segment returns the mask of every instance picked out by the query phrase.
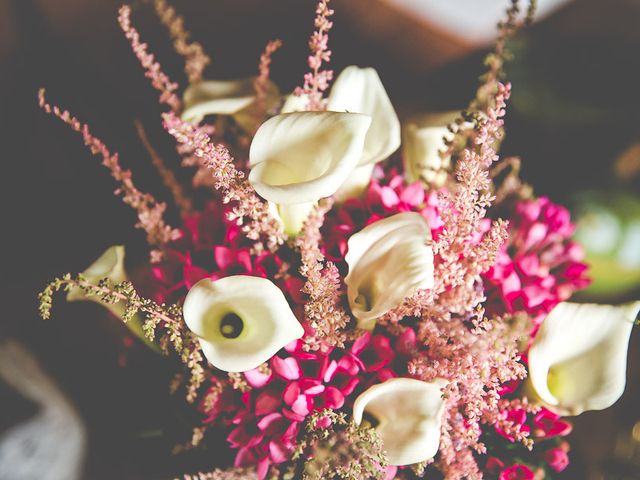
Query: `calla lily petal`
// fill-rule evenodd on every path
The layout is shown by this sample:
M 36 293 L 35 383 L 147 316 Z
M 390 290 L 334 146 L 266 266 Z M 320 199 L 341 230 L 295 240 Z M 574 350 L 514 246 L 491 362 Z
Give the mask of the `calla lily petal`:
M 81 274 L 91 283 L 96 284 L 102 279 L 107 278 L 115 284 L 128 280 L 124 265 L 125 255 L 125 248 L 121 245 L 116 245 L 110 247 L 94 262 Z M 109 303 L 101 302 L 97 296 L 87 296 L 83 290 L 75 286 L 67 295 L 67 301 L 93 301 L 98 303 L 104 307 L 117 317 L 122 319 L 125 311 L 125 302 Z M 158 350 L 157 345 L 147 339 L 143 332 L 142 325 L 143 321 L 140 316 L 136 315 L 125 324 L 130 330 L 147 345 L 154 350 Z
M 345 280 L 351 310 L 358 322 L 358 327 L 369 330 L 373 329 L 377 318 L 399 305 L 407 297 L 411 295 L 418 289 L 428 289 L 434 286 L 433 250 L 429 243 L 431 239 L 431 231 L 427 222 L 419 213 L 407 212 L 397 214 L 369 225 L 348 239 L 348 250 L 345 259 L 349 267 L 349 272 Z
M 443 158 L 440 153 L 447 148 L 445 141 L 453 139 L 453 134 L 447 127 L 461 115 L 459 111 L 424 115 L 415 118 L 405 124 L 403 128 L 403 157 L 407 181 L 411 183 L 420 180 L 429 185 L 440 188 L 445 183 L 447 176 L 447 170 L 450 165 L 450 156 Z
M 205 278 L 193 286 L 186 296 L 183 307 L 183 315 L 188 328 L 199 337 L 204 355 L 213 366 L 228 372 L 243 372 L 254 369 L 267 360 L 287 344 L 303 336 L 304 330 L 293 313 L 282 291 L 269 280 L 258 277 L 238 275 L 223 278 L 215 281 Z
M 327 110 L 341 112 L 352 112 L 366 114 L 372 118 L 371 126 L 366 137 L 364 149 L 359 165 L 364 165 L 378 162 L 385 159 L 398 149 L 400 145 L 400 122 L 389 98 L 375 69 L 371 68 L 360 68 L 356 66 L 349 66 L 343 70 L 334 82 L 328 100 Z
M 280 113 L 290 113 L 297 112 L 306 111 L 309 100 L 309 98 L 307 94 L 297 95 L 290 93 L 284 100 Z
M 93 262 L 82 274 L 90 283 L 97 283 L 101 280 L 107 278 L 115 284 L 120 283 L 127 280 L 127 275 L 124 267 L 125 251 L 124 246 L 120 245 L 110 246 L 95 262 Z M 97 302 L 104 306 L 120 318 L 125 308 L 121 303 L 109 304 L 101 302 L 96 296 L 87 296 L 82 289 L 75 287 L 67 294 L 67 301 L 83 301 L 88 300 Z
M 254 85 L 255 77 L 237 80 L 220 80 L 204 81 L 190 85 L 184 92 L 184 110 L 181 117 L 185 120 L 192 122 L 200 122 L 206 115 L 233 115 L 241 118 L 244 111 L 251 107 L 256 98 L 256 94 Z M 268 82 L 267 97 L 269 106 L 278 100 L 278 90 L 275 84 Z
M 439 449 L 444 402 L 441 391 L 447 384 L 446 380 L 438 379 L 431 383 L 409 378 L 393 378 L 383 383 L 372 386 L 358 397 L 354 403 L 353 417 L 356 424 L 361 424 L 363 419 L 370 422 L 380 436 L 389 464 L 393 466 L 408 465 L 425 461 L 434 457 Z
M 313 204 L 322 198 L 333 195 L 339 188 L 356 165 L 362 153 L 365 135 L 370 123 L 370 118 L 365 115 L 353 113 L 319 112 L 298 112 L 276 115 L 260 126 L 253 139 L 250 149 L 250 167 L 249 181 L 262 197 L 275 204 L 288 206 L 300 204 Z M 285 225 L 288 231 L 296 232 L 300 225 Z
M 623 394 L 626 381 L 626 364 L 628 344 L 634 320 L 640 310 L 640 302 L 620 306 L 567 303 L 557 305 L 545 319 L 529 351 L 530 388 L 548 409 L 563 415 L 576 415 L 588 410 L 601 410 L 609 407 Z

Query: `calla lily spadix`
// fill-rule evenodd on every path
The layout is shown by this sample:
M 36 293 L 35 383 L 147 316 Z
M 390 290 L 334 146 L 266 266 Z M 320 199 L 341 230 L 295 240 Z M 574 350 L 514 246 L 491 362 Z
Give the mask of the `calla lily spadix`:
M 195 284 L 187 294 L 183 307 L 183 315 L 187 327 L 198 336 L 204 355 L 213 366 L 228 372 L 243 372 L 255 368 L 272 357 L 276 352 L 292 341 L 302 337 L 305 332 L 293 313 L 282 291 L 268 279 L 257 277 L 238 275 L 223 278 L 215 281 L 204 279 Z
M 249 154 L 251 171 L 248 178 L 258 194 L 275 205 L 287 233 L 296 234 L 300 229 L 304 220 L 319 199 L 333 195 L 356 166 L 362 154 L 365 136 L 371 121 L 369 116 L 354 113 L 318 112 L 297 112 L 274 116 L 260 126 L 252 141 Z
M 214 80 L 204 81 L 190 85 L 184 92 L 184 109 L 182 115 L 183 120 L 198 123 L 207 115 L 224 115 L 233 116 L 243 128 L 253 128 L 255 120 L 251 113 L 251 109 L 256 99 L 256 93 L 254 85 L 255 77 L 237 80 Z M 272 107 L 278 100 L 278 89 L 274 83 L 269 81 L 266 98 L 267 108 Z
M 107 278 L 115 284 L 128 280 L 124 265 L 125 255 L 125 248 L 121 245 L 116 245 L 110 247 L 82 273 L 85 279 L 91 283 L 96 284 L 101 280 Z M 87 296 L 83 290 L 77 287 L 73 287 L 67 295 L 67 301 L 93 301 L 98 303 L 107 309 L 118 318 L 122 319 L 125 311 L 125 306 L 124 302 L 108 303 L 100 301 L 98 297 L 94 296 Z M 142 319 L 136 315 L 126 323 L 127 327 L 146 344 L 156 350 L 157 346 L 148 340 L 145 336 L 142 329 Z
M 547 408 L 561 415 L 577 415 L 588 410 L 602 410 L 614 404 L 623 393 L 626 381 L 626 367 L 628 343 L 635 318 L 640 310 L 640 301 L 620 306 L 567 303 L 557 305 L 544 320 L 529 351 L 529 388 Z
M 429 383 L 410 378 L 392 378 L 383 383 L 372 386 L 358 397 L 354 403 L 353 416 L 355 424 L 366 422 L 375 429 L 380 437 L 389 464 L 393 466 L 408 465 L 425 461 L 434 457 L 439 449 L 444 402 L 441 391 L 448 383 L 441 378 Z
M 405 172 L 408 182 L 421 181 L 428 185 L 438 188 L 444 185 L 447 177 L 447 170 L 450 165 L 450 156 L 442 157 L 441 153 L 447 149 L 445 141 L 453 139 L 453 133 L 448 129 L 448 125 L 461 115 L 459 111 L 452 112 L 428 114 L 415 117 L 403 125 L 403 157 Z
M 348 251 L 345 258 L 349 268 L 349 272 L 345 279 L 351 312 L 356 317 L 359 328 L 370 330 L 374 328 L 376 319 L 402 303 L 404 299 L 413 294 L 416 290 L 432 288 L 434 280 L 433 251 L 431 245 L 431 231 L 427 222 L 419 213 L 408 212 L 397 214 L 369 225 L 348 239 Z

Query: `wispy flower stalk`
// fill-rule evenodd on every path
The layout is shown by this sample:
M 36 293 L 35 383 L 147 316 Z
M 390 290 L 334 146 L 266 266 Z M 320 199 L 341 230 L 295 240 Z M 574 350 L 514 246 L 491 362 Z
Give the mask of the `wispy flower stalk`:
M 300 251 L 302 265 L 299 271 L 307 280 L 302 291 L 310 296 L 304 307 L 305 317 L 314 331 L 314 335 L 306 335 L 304 339 L 308 349 L 323 351 L 333 346 L 343 347 L 347 337 L 344 327 L 349 323 L 350 317 L 341 304 L 341 284 L 340 275 L 336 266 L 331 262 L 324 262 L 325 258 L 321 252 L 319 245 L 321 238 L 320 229 L 323 223 L 325 214 L 332 208 L 333 200 L 326 200 L 314 210 L 304 224 L 301 233 L 296 239 L 295 245 Z
M 191 212 L 193 205 L 191 199 L 187 197 L 182 186 L 178 181 L 173 171 L 169 169 L 149 140 L 143 125 L 140 121 L 135 121 L 136 130 L 141 141 L 148 153 L 152 163 L 158 172 L 164 184 L 171 193 L 174 201 L 176 205 L 180 210 L 183 215 Z
M 257 112 L 256 117 L 258 122 L 261 122 L 266 113 L 266 99 L 269 87 L 270 73 L 270 67 L 273 54 L 282 46 L 282 42 L 278 39 L 268 42 L 260 58 L 259 67 L 259 73 L 254 82 L 254 86 L 256 93 L 256 98 L 255 103 Z
M 164 0 L 154 0 L 154 6 L 155 12 L 163 24 L 168 28 L 170 36 L 173 41 L 173 45 L 176 52 L 185 58 L 185 65 L 184 69 L 188 79 L 189 83 L 196 83 L 202 80 L 203 72 L 207 65 L 211 63 L 211 58 L 206 54 L 203 47 L 199 42 L 191 41 L 191 33 L 184 28 L 184 21 L 183 17 L 177 14 L 175 9 Z
M 147 234 L 147 242 L 152 246 L 160 247 L 177 238 L 180 232 L 165 223 L 163 216 L 166 209 L 166 204 L 158 201 L 150 194 L 139 191 L 133 183 L 131 171 L 121 167 L 119 163 L 119 157 L 117 153 L 111 153 L 104 143 L 90 132 L 89 127 L 71 115 L 69 111 L 63 110 L 56 106 L 52 106 L 46 101 L 44 89 L 40 89 L 39 94 L 39 105 L 47 113 L 52 114 L 67 124 L 75 131 L 81 133 L 85 144 L 93 154 L 102 156 L 102 164 L 110 171 L 111 175 L 120 185 L 115 194 L 121 194 L 124 202 L 136 210 L 138 214 L 138 221 L 136 227 L 144 230 Z
M 312 71 L 304 75 L 304 85 L 295 89 L 295 95 L 300 96 L 307 96 L 308 100 L 307 109 L 313 111 L 326 109 L 326 102 L 322 95 L 328 87 L 333 75 L 333 70 L 322 70 L 323 62 L 329 62 L 331 57 L 331 50 L 328 49 L 329 32 L 333 25 L 329 18 L 333 15 L 334 11 L 328 7 L 330 0 L 320 0 L 317 5 L 314 25 L 316 29 L 312 34 L 309 41 L 309 47 L 311 52 L 308 58 L 308 65 Z
M 195 156 L 201 158 L 203 163 L 209 167 L 211 174 L 215 179 L 215 188 L 222 193 L 223 203 L 237 202 L 231 213 L 231 220 L 236 220 L 239 224 L 243 224 L 243 230 L 249 239 L 257 241 L 262 237 L 266 238 L 268 248 L 273 249 L 284 242 L 285 237 L 280 224 L 269 212 L 267 204 L 260 200 L 243 173 L 234 166 L 233 159 L 226 147 L 220 144 L 214 145 L 208 135 L 200 128 L 182 120 L 172 112 L 163 115 L 165 128 L 178 142 L 187 146 L 193 151 Z
M 131 25 L 131 6 L 125 5 L 120 8 L 118 20 L 121 27 L 131 45 L 132 49 L 145 71 L 145 76 L 150 79 L 154 88 L 161 93 L 159 101 L 167 105 L 174 111 L 178 111 L 181 105 L 181 101 L 175 93 L 178 88 L 178 84 L 171 81 L 169 77 L 161 70 L 160 64 L 156 61 L 155 56 L 147 51 L 148 44 L 141 42 L 139 32 Z

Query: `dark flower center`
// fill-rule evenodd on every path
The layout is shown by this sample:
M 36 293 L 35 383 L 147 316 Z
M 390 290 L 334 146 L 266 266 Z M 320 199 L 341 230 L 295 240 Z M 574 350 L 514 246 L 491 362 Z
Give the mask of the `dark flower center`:
M 220 331 L 223 336 L 230 339 L 236 338 L 242 333 L 244 325 L 241 317 L 234 313 L 227 313 L 222 319 L 220 325 Z

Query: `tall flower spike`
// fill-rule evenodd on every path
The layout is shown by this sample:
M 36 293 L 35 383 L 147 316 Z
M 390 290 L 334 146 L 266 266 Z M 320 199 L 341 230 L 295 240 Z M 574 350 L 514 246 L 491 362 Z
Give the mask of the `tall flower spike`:
M 393 378 L 383 383 L 372 386 L 356 399 L 353 409 L 353 417 L 356 424 L 369 423 L 377 432 L 381 439 L 389 465 L 396 466 L 408 465 L 432 459 L 438 452 L 444 404 L 442 390 L 448 383 L 441 378 L 429 383 L 410 378 Z
M 530 387 L 548 409 L 563 415 L 576 415 L 588 410 L 601 410 L 613 405 L 623 393 L 626 381 L 626 365 L 628 344 L 634 321 L 640 309 L 640 301 L 621 306 L 563 303 L 554 308 L 544 321 L 529 351 Z
M 431 231 L 426 221 L 419 213 L 407 212 L 397 214 L 369 225 L 348 239 L 348 251 L 345 258 L 350 271 L 344 281 L 347 287 L 348 298 L 352 313 L 357 319 L 359 328 L 371 330 L 375 327 L 376 319 L 401 304 L 403 300 L 414 293 L 418 289 L 429 289 L 433 287 L 434 277 L 433 250 L 429 243 L 431 239 Z
M 274 116 L 259 127 L 253 139 L 249 153 L 251 170 L 248 179 L 258 193 L 275 206 L 288 234 L 297 234 L 317 200 L 333 195 L 351 172 L 362 154 L 365 136 L 370 124 L 369 116 L 352 113 L 314 112 L 298 112 Z
M 256 368 L 274 355 L 287 344 L 303 336 L 304 330 L 294 315 L 282 291 L 269 280 L 258 277 L 238 275 L 223 278 L 216 281 L 204 279 L 195 284 L 188 293 L 184 301 L 183 314 L 187 327 L 198 336 L 204 355 L 213 366 L 228 372 L 243 372 Z

